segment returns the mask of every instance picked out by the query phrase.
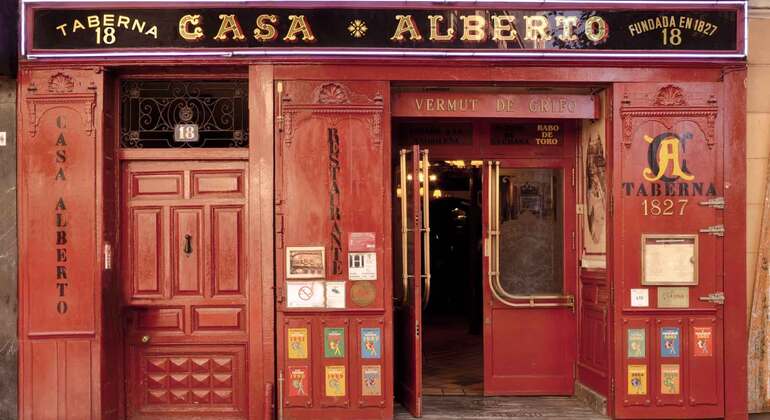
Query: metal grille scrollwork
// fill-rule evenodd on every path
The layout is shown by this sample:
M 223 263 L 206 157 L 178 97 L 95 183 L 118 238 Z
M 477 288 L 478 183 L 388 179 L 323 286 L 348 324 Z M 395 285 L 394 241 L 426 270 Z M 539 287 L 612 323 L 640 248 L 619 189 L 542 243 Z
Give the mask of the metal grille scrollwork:
M 248 147 L 248 86 L 246 80 L 221 81 L 203 80 L 124 80 L 121 84 L 121 117 L 120 144 L 122 148 L 230 148 Z M 174 132 L 176 124 L 197 124 L 200 140 L 196 142 L 178 142 L 174 140 Z

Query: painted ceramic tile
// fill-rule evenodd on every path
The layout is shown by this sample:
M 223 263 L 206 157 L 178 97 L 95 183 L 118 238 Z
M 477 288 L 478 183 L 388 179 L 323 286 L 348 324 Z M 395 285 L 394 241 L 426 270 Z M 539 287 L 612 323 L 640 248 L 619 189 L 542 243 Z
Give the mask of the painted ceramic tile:
M 693 355 L 697 357 L 704 357 L 713 356 L 713 331 L 712 327 L 693 327 L 693 347 Z
M 308 356 L 308 332 L 307 328 L 290 328 L 287 330 L 288 338 L 288 359 L 306 359 Z
M 644 358 L 646 350 L 646 333 L 645 329 L 627 329 L 627 358 Z
M 340 397 L 345 396 L 346 387 L 345 382 L 346 384 L 345 366 L 325 366 L 325 395 L 331 397 Z
M 660 338 L 660 349 L 661 357 L 680 357 L 680 329 L 677 327 L 665 327 L 660 330 L 661 337 Z
M 344 328 L 324 328 L 324 354 L 326 358 L 344 358 L 345 354 L 345 347 Z
M 668 365 L 661 365 L 661 394 L 674 395 L 680 393 L 680 368 L 678 364 Z
M 628 395 L 647 395 L 647 365 L 628 365 Z
M 362 396 L 382 396 L 381 366 L 377 365 L 365 366 L 362 366 Z
M 377 359 L 381 357 L 381 328 L 361 328 L 361 357 L 365 359 Z
M 308 382 L 309 374 L 309 370 L 307 366 L 292 366 L 288 368 L 288 381 L 289 383 L 288 396 L 293 397 L 303 397 L 309 395 Z

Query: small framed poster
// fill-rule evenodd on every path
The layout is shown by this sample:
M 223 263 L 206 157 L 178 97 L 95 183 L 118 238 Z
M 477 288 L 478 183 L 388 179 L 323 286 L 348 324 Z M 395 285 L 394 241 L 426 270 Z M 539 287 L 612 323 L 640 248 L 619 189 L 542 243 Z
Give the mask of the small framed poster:
M 698 261 L 698 235 L 684 235 L 674 234 L 670 235 L 646 234 L 642 236 L 642 285 L 698 285 L 697 271 Z
M 325 251 L 324 247 L 286 247 L 286 278 L 291 279 L 325 278 Z

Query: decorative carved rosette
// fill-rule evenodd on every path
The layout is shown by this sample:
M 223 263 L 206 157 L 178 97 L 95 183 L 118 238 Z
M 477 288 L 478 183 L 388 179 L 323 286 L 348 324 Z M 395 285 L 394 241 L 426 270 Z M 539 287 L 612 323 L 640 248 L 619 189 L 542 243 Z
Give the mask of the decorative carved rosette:
M 352 92 L 350 88 L 340 83 L 331 82 L 320 85 L 313 94 L 311 103 L 295 103 L 290 95 L 284 92 L 279 99 L 280 107 L 278 124 L 284 140 L 288 145 L 292 142 L 295 128 L 311 117 L 316 117 L 320 116 L 327 120 L 330 125 L 335 126 L 345 120 L 356 119 L 367 124 L 374 142 L 378 145 L 382 140 L 381 124 L 384 108 L 384 100 L 382 95 L 378 93 L 372 98 Z

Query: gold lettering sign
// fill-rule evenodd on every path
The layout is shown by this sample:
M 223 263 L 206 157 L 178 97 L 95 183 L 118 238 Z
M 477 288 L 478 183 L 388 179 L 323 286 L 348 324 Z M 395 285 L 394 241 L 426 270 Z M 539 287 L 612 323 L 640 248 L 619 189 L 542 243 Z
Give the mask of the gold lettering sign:
M 657 287 L 657 308 L 689 308 L 689 287 Z

